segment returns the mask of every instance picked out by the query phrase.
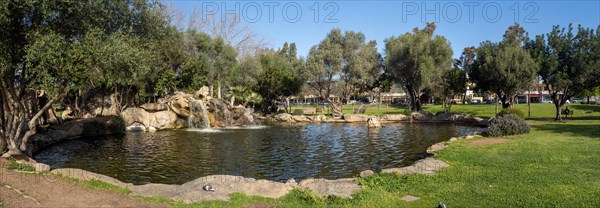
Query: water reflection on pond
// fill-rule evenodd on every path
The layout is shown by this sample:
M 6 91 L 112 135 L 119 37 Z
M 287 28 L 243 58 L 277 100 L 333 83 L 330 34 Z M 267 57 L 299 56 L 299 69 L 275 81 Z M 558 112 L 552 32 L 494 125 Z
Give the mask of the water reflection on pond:
M 421 158 L 430 145 L 457 136 L 465 135 L 481 129 L 474 127 L 446 124 L 426 123 L 402 123 L 387 125 L 380 129 L 368 129 L 365 124 L 329 124 L 277 125 L 256 127 L 249 129 L 223 129 L 215 131 L 191 131 L 183 130 L 148 133 L 129 133 L 123 138 L 113 137 L 77 139 L 56 144 L 37 153 L 35 157 L 38 161 L 52 165 L 53 168 L 64 167 L 78 168 L 110 176 L 123 181 L 137 184 L 152 183 L 181 184 L 206 175 L 225 174 L 282 181 L 292 178 L 298 180 L 314 177 L 331 179 L 356 176 L 362 170 L 379 170 L 383 168 L 406 166 Z

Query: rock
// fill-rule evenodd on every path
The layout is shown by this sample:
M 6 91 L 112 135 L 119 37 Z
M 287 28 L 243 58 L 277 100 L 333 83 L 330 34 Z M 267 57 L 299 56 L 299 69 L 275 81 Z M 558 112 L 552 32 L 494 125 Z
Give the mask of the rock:
M 147 127 L 147 131 L 150 132 L 155 132 L 158 130 L 154 127 L 150 126 L 151 127 Z
M 426 158 L 418 161 L 414 164 L 410 166 L 399 168 L 382 169 L 382 173 L 387 173 L 410 174 L 424 174 L 431 175 L 444 168 L 449 166 L 448 164 L 442 161 L 434 159 L 430 157 Z
M 145 110 L 149 112 L 164 111 L 168 110 L 168 106 L 166 104 L 160 103 L 146 103 L 140 106 L 140 107 Z
M 209 96 L 210 92 L 210 91 L 209 87 L 206 86 L 202 86 L 199 90 L 194 93 L 194 97 L 197 98 L 207 98 Z
M 437 151 L 442 150 L 446 148 L 446 145 L 442 142 L 438 143 L 437 143 L 431 146 L 427 149 L 427 153 L 432 153 Z
M 357 191 L 360 190 L 360 186 L 353 180 L 355 179 L 348 178 L 343 179 L 332 180 L 322 179 L 307 179 L 303 180 L 299 183 L 299 187 L 303 188 L 307 188 L 323 196 L 336 196 L 344 198 L 351 198 L 352 194 Z
M 474 123 L 472 124 L 480 126 L 485 127 L 489 126 L 489 122 L 490 120 L 477 117 L 473 117 Z
M 382 115 L 379 117 L 380 121 L 396 122 L 401 121 L 410 121 L 411 117 L 401 114 L 385 114 L 387 115 Z
M 423 111 L 420 111 L 416 112 L 412 112 L 411 115 L 412 120 L 419 121 L 428 121 L 432 120 L 433 116 L 434 115 L 429 112 Z
M 316 114 L 316 108 L 305 108 L 307 109 L 303 109 L 303 114 Z
M 6 153 L 2 154 L 2 158 L 10 158 L 11 157 L 11 153 L 10 155 L 7 151 Z
M 450 142 L 454 142 L 455 141 L 459 139 L 455 137 L 451 137 L 448 141 Z
M 222 200 L 228 200 L 230 195 L 234 193 L 244 193 L 250 196 L 255 195 L 264 197 L 277 198 L 286 195 L 292 188 L 292 187 L 283 183 L 276 182 L 265 180 L 258 180 L 250 178 L 245 178 L 240 176 L 218 175 L 208 176 L 199 178 L 181 185 L 178 189 L 177 195 L 173 198 L 186 201 Z M 209 184 L 216 190 L 213 192 L 207 192 L 201 189 L 205 184 Z
M 133 124 L 135 125 L 128 126 L 126 127 L 126 131 L 141 132 L 142 132 L 146 131 L 146 127 L 142 125 L 138 124 Z
M 297 187 L 298 185 L 298 184 L 295 180 L 294 178 L 291 178 L 287 180 L 285 184 L 288 185 L 292 187 Z
M 135 108 L 128 108 L 124 110 L 121 114 L 124 120 L 126 125 L 132 125 L 135 123 L 139 123 L 144 125 L 145 126 L 149 126 L 150 114 L 143 109 L 141 108 L 137 108 L 133 107 Z
M 382 127 L 382 126 L 378 119 L 376 118 L 369 118 L 367 122 L 368 123 L 368 127 L 373 128 L 378 128 Z
M 274 116 L 275 120 L 279 121 L 283 121 L 288 122 L 292 120 L 292 115 L 287 113 L 280 113 L 282 114 L 278 114 Z
M 404 201 L 409 202 L 415 201 L 420 199 L 420 197 L 418 197 L 410 195 L 406 195 L 400 198 L 400 199 Z
M 35 171 L 38 172 L 50 171 L 51 167 L 49 165 L 42 163 L 35 163 L 33 166 L 35 167 Z
M 438 114 L 432 117 L 431 119 L 437 121 L 463 121 L 463 120 L 465 116 L 463 115 L 458 114 L 454 113 L 438 113 Z
M 297 122 L 307 122 L 310 120 L 306 117 L 308 116 L 300 115 L 294 115 L 293 117 L 292 115 L 292 120 L 296 121 Z
M 151 126 L 156 128 L 157 129 L 172 129 L 176 127 L 177 117 L 177 116 L 174 112 L 170 111 L 161 111 L 157 112 L 151 113 L 149 117 L 150 119 L 147 126 Z
M 324 115 L 315 115 L 311 116 L 307 116 L 308 119 L 312 122 L 322 122 L 326 121 L 327 117 Z
M 343 116 L 343 120 L 346 122 L 352 123 L 359 122 L 366 122 L 371 118 L 375 118 L 375 116 L 371 116 L 359 114 L 344 114 Z
M 370 176 L 374 174 L 374 171 L 370 170 L 365 170 L 360 172 L 360 176 L 361 178 Z

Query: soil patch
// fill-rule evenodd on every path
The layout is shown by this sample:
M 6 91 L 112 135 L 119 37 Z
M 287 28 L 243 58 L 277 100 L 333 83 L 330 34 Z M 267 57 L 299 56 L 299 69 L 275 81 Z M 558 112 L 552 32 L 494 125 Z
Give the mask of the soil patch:
M 485 138 L 487 139 L 482 139 L 474 140 L 470 142 L 472 145 L 479 146 L 486 146 L 496 144 L 505 143 L 511 141 L 510 139 L 504 138 Z
M 165 205 L 155 204 L 150 204 L 135 198 L 114 191 L 106 190 L 99 190 L 81 187 L 73 185 L 65 181 L 64 179 L 54 175 L 43 175 L 19 172 L 12 170 L 7 170 L 7 160 L 0 160 L 0 197 L 5 205 L 9 207 L 106 207 L 166 207 Z

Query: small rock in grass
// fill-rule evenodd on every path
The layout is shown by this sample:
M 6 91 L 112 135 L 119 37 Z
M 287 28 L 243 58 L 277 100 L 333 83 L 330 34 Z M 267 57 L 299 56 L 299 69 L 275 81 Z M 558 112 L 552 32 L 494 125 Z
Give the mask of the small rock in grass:
M 370 170 L 365 170 L 360 172 L 360 177 L 362 178 L 370 176 L 374 174 L 374 171 Z
M 410 195 L 406 195 L 402 197 L 401 200 L 403 200 L 407 202 L 410 202 L 415 201 L 420 199 L 420 197 L 418 197 Z

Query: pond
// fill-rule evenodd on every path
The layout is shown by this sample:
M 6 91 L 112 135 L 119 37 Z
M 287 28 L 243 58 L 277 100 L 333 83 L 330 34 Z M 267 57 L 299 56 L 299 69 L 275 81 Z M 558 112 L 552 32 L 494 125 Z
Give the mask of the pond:
M 121 137 L 110 136 L 99 138 L 83 138 L 55 144 L 36 153 L 36 160 L 50 165 L 54 168 L 78 168 L 110 176 L 125 182 L 140 184 L 150 183 L 181 184 L 203 176 L 219 174 L 236 175 L 261 179 L 285 181 L 292 177 L 298 181 L 308 178 L 322 178 L 333 179 L 356 176 L 363 170 L 380 170 L 384 168 L 407 166 L 424 157 L 429 146 L 438 142 L 445 141 L 452 137 L 467 135 L 482 129 L 476 127 L 456 125 L 444 123 L 404 123 L 388 124 L 379 129 L 368 129 L 365 124 L 328 124 L 288 124 L 200 131 L 181 130 L 129 133 Z

